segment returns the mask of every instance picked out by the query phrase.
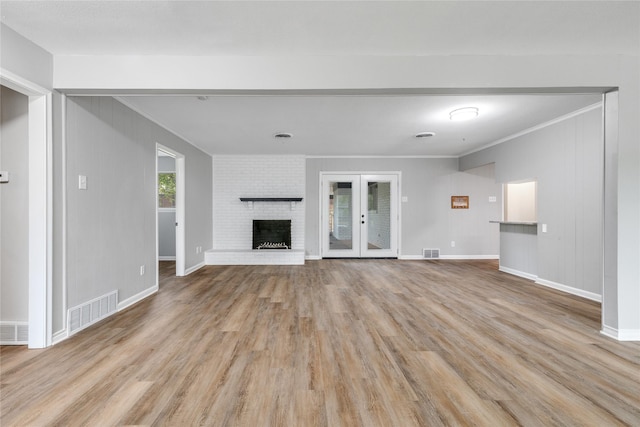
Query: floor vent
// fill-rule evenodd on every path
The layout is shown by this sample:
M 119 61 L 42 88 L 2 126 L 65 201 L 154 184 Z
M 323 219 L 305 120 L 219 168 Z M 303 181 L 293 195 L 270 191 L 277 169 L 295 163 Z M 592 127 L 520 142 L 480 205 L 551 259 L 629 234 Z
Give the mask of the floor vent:
M 28 345 L 28 322 L 6 322 L 0 322 L 0 345 Z
M 117 309 L 118 291 L 107 294 L 83 304 L 72 308 L 68 310 L 68 328 L 69 336 L 104 318 L 111 314 L 115 313 Z
M 423 248 L 423 258 L 426 259 L 439 259 L 440 253 L 440 249 L 429 249 Z

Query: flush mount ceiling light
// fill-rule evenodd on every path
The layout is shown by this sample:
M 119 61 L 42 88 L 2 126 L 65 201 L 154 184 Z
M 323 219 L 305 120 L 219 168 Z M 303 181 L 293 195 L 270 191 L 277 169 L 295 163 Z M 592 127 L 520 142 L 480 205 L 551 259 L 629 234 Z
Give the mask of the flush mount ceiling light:
M 287 139 L 292 138 L 293 135 L 290 133 L 277 133 L 273 135 L 274 138 L 279 139 Z
M 428 131 L 430 132 L 422 132 L 415 135 L 415 138 L 426 138 L 435 136 L 435 132 L 434 132 Z
M 208 100 L 208 96 L 197 96 L 197 99 L 200 101 L 206 101 Z
M 478 116 L 478 108 L 472 107 L 466 107 L 454 110 L 449 113 L 450 120 L 455 121 L 463 121 L 473 119 Z

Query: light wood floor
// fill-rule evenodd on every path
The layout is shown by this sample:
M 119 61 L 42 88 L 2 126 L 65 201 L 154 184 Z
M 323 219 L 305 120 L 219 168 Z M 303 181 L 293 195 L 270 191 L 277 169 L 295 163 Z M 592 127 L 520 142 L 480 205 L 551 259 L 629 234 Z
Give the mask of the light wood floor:
M 640 425 L 640 343 L 619 343 L 600 335 L 599 304 L 534 285 L 528 281 L 498 272 L 494 261 L 323 260 L 309 262 L 304 266 L 208 266 L 185 278 L 163 277 L 159 293 L 45 351 L 3 346 L 1 353 L 1 426 L 77 425 L 356 426 L 522 425 L 593 426 Z M 162 263 L 165 276 L 173 265 Z

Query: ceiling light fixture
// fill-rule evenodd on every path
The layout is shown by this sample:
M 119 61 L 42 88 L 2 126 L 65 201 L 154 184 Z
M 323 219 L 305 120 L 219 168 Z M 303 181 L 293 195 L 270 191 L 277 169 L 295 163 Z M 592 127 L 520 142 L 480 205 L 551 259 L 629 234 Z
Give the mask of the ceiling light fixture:
M 208 100 L 208 96 L 197 96 L 197 99 L 200 101 L 206 101 Z
M 277 133 L 273 135 L 274 138 L 279 139 L 285 139 L 292 138 L 293 135 L 290 133 Z
M 431 137 L 435 136 L 435 132 L 428 131 L 430 132 L 422 132 L 415 135 L 415 138 L 424 138 Z
M 463 121 L 473 119 L 478 116 L 478 108 L 472 107 L 466 107 L 454 110 L 449 113 L 450 120 L 455 121 Z

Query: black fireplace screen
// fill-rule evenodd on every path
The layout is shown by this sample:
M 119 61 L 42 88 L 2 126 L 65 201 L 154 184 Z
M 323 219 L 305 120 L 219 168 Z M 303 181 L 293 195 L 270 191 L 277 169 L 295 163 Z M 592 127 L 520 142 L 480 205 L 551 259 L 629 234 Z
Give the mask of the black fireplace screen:
M 291 220 L 253 220 L 253 249 L 291 249 Z

